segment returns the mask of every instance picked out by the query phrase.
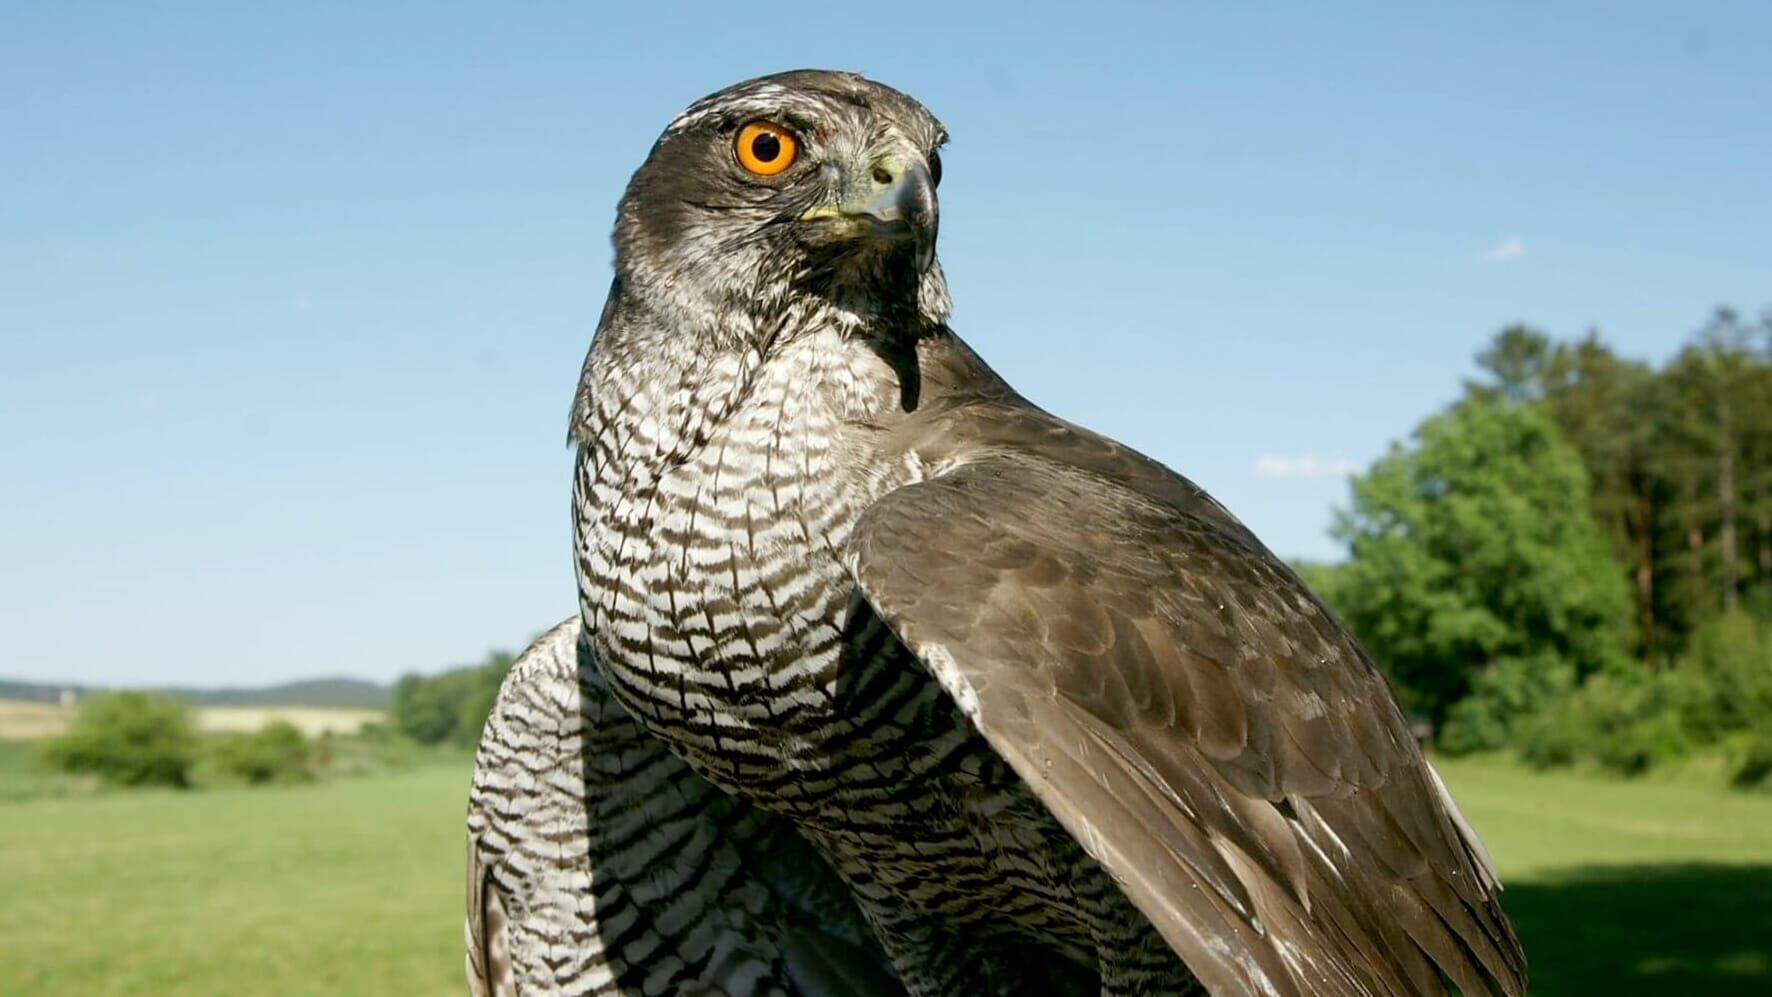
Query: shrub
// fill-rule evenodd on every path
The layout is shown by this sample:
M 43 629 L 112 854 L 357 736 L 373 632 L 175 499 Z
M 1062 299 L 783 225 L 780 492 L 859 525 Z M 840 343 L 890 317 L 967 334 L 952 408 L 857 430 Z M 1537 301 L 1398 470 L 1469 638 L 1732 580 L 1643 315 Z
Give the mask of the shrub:
M 1484 668 L 1475 675 L 1471 694 L 1453 706 L 1437 739 L 1437 746 L 1452 755 L 1497 749 L 1519 742 L 1522 729 L 1545 705 L 1571 693 L 1575 682 L 1575 669 L 1550 652 L 1529 657 L 1504 659 Z
M 310 745 L 300 731 L 290 723 L 278 721 L 255 732 L 218 735 L 210 740 L 204 766 L 208 773 L 218 775 L 221 781 L 237 781 L 253 784 L 307 782 L 314 778 Z
M 1753 788 L 1772 784 L 1772 730 L 1757 735 L 1748 745 L 1744 756 L 1737 765 L 1731 779 L 1732 785 L 1738 788 Z
M 1588 740 L 1584 719 L 1566 700 L 1548 704 L 1533 717 L 1531 723 L 1521 732 L 1517 746 L 1521 759 L 1531 766 L 1541 769 L 1573 765 L 1581 755 Z
M 1640 774 L 1658 763 L 1681 757 L 1689 752 L 1690 746 L 1671 696 L 1669 684 L 1646 676 L 1635 681 L 1616 676 L 1597 676 L 1588 683 L 1586 699 L 1593 704 L 1596 733 L 1591 755 L 1603 766 L 1621 774 Z
M 1597 675 L 1544 708 L 1525 727 L 1520 745 L 1522 759 L 1537 767 L 1566 765 L 1587 759 L 1619 774 L 1638 775 L 1656 764 L 1686 754 L 1691 743 L 1682 725 L 1675 683 L 1667 677 L 1636 672 Z
M 1675 671 L 1683 685 L 1680 709 L 1687 730 L 1697 739 L 1708 744 L 1736 731 L 1772 729 L 1772 628 L 1742 612 L 1731 612 L 1709 622 L 1695 631 L 1689 648 Z
M 141 692 L 97 693 L 83 703 L 72 727 L 64 734 L 47 742 L 43 751 L 51 763 L 64 771 L 93 774 L 118 785 L 163 785 L 183 787 L 189 785 L 189 773 L 199 754 L 200 742 L 185 705 L 168 696 Z

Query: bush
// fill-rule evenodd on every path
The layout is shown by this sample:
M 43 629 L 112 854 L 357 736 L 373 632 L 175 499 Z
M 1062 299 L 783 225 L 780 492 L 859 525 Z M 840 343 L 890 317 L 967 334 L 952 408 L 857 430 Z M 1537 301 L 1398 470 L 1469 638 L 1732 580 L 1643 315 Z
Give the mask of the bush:
M 50 762 L 64 771 L 94 774 L 108 782 L 123 785 L 162 785 L 183 787 L 189 785 L 189 771 L 198 758 L 200 743 L 186 706 L 169 696 L 139 692 L 97 693 L 84 702 L 72 727 L 64 734 L 47 742 L 43 751 Z
M 1731 784 L 1737 788 L 1754 788 L 1772 784 L 1772 730 L 1758 735 L 1748 745 L 1744 756 L 1737 765 L 1731 779 Z
M 1581 756 L 1590 739 L 1584 717 L 1566 700 L 1546 705 L 1532 718 L 1532 722 L 1522 730 L 1517 745 L 1521 759 L 1534 768 L 1543 769 L 1573 765 Z
M 1530 657 L 1504 659 L 1477 672 L 1471 694 L 1452 707 L 1436 741 L 1438 748 L 1453 755 L 1498 749 L 1519 742 L 1523 728 L 1546 703 L 1554 702 L 1572 692 L 1575 682 L 1575 668 L 1549 652 Z
M 255 732 L 217 735 L 210 740 L 203 767 L 207 776 L 218 777 L 215 781 L 235 781 L 253 784 L 308 782 L 314 778 L 312 753 L 308 742 L 299 730 L 289 723 L 278 721 Z
M 1697 739 L 1708 744 L 1737 731 L 1772 731 L 1772 628 L 1744 613 L 1733 611 L 1699 627 L 1675 671 L 1683 685 L 1680 707 L 1685 728 Z
M 352 734 L 323 734 L 309 742 L 311 771 L 317 779 L 346 778 L 411 769 L 424 760 L 431 749 L 421 746 L 385 723 L 368 723 Z
M 1525 727 L 1520 745 L 1521 756 L 1528 763 L 1541 768 L 1590 761 L 1619 774 L 1638 775 L 1658 763 L 1686 755 L 1691 743 L 1681 722 L 1676 683 L 1664 675 L 1628 672 L 1597 675 L 1544 708 Z
M 1445 737 L 1449 751 L 1468 745 L 1485 749 L 1512 739 L 1524 760 L 1538 768 L 1590 762 L 1620 774 L 1635 774 L 1689 753 L 1695 746 L 1725 746 L 1737 787 L 1772 782 L 1772 628 L 1744 613 L 1730 613 L 1709 622 L 1695 632 L 1690 647 L 1676 667 L 1656 673 L 1626 670 L 1595 675 L 1580 686 L 1549 697 L 1541 709 L 1523 719 L 1515 707 L 1530 702 L 1529 683 L 1504 664 L 1479 679 L 1472 696 L 1455 707 Z M 1516 718 L 1511 731 L 1506 721 L 1510 715 Z

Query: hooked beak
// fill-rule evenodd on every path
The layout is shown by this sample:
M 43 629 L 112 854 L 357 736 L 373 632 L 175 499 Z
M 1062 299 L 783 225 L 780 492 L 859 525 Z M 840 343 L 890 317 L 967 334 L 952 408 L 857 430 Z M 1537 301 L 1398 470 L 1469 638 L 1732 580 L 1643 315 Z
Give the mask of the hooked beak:
M 833 235 L 843 238 L 870 237 L 894 241 L 907 240 L 912 243 L 918 273 L 927 273 L 933 262 L 939 223 L 939 208 L 933 179 L 927 165 L 919 159 L 889 157 L 871 166 L 868 187 L 840 203 L 822 204 L 802 213 L 800 221 L 828 226 Z

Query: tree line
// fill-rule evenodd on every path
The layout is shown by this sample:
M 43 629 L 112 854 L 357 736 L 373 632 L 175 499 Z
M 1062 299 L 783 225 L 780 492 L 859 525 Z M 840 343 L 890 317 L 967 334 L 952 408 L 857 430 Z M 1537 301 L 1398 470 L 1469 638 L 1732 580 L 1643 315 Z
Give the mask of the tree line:
M 1308 581 L 1348 621 L 1392 678 L 1407 706 L 1431 722 L 1438 745 L 1452 752 L 1510 747 L 1545 765 L 1589 759 L 1630 772 L 1715 744 L 1729 746 L 1745 779 L 1772 765 L 1772 357 L 1772 313 L 1755 320 L 1721 309 L 1660 366 L 1618 355 L 1596 332 L 1568 342 L 1523 325 L 1505 329 L 1476 357 L 1478 370 L 1458 398 L 1352 480 L 1352 500 L 1331 529 L 1348 550 L 1344 563 L 1300 566 Z
M 503 682 L 515 658 L 507 652 L 494 651 L 480 664 L 460 667 L 432 675 L 408 674 L 399 679 L 393 689 L 390 718 L 393 728 L 402 735 L 422 744 L 433 745 L 448 744 L 464 747 L 475 747 Z

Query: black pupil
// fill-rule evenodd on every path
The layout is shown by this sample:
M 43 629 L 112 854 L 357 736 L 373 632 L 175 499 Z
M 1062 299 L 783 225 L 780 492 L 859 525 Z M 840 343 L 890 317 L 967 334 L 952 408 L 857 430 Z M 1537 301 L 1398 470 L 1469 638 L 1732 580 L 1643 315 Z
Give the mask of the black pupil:
M 782 148 L 780 140 L 776 135 L 766 132 L 755 137 L 752 142 L 752 151 L 755 158 L 761 163 L 772 163 L 782 154 Z

